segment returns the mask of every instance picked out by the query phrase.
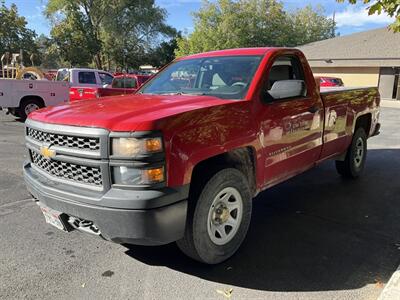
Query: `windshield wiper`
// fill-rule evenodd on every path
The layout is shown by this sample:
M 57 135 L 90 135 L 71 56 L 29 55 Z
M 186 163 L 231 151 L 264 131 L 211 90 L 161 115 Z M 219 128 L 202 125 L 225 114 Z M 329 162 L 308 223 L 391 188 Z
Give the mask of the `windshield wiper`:
M 201 95 L 206 95 L 206 93 L 202 92 L 185 92 L 181 91 L 179 92 L 175 92 L 161 93 L 158 95 L 192 95 L 196 96 Z

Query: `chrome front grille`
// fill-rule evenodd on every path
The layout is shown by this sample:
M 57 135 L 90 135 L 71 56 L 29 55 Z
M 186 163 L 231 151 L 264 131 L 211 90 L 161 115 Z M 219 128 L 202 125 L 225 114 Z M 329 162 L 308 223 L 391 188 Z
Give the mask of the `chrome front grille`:
M 63 147 L 80 150 L 91 151 L 100 151 L 100 138 L 96 137 L 84 137 L 69 135 L 46 132 L 42 131 L 29 127 L 27 127 L 27 136 L 31 138 L 36 141 L 56 146 Z
M 79 183 L 86 184 L 99 187 L 103 185 L 102 175 L 100 167 L 95 167 L 79 165 L 67 162 L 60 161 L 48 159 L 44 157 L 40 154 L 34 151 L 30 150 L 31 159 L 34 165 L 43 171 L 55 177 L 62 179 L 73 181 Z

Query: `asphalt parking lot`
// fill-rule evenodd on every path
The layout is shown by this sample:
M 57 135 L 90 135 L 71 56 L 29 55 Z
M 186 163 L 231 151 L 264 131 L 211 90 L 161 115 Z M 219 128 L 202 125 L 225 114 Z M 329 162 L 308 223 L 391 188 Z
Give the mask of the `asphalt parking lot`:
M 23 135 L 23 124 L 0 112 L 0 298 L 5 299 L 110 299 L 227 299 L 216 290 L 224 291 L 232 288 L 232 299 L 376 299 L 400 262 L 400 151 L 399 108 L 382 108 L 382 132 L 380 136 L 370 139 L 366 174 L 358 181 L 344 181 L 337 175 L 332 162 L 326 162 L 315 169 L 260 194 L 255 201 L 253 217 L 248 236 L 243 245 L 234 257 L 222 264 L 214 266 L 201 265 L 183 256 L 174 244 L 158 247 L 122 246 L 91 237 L 78 232 L 67 234 L 45 224 L 43 216 L 24 187 L 21 168 L 25 153 Z

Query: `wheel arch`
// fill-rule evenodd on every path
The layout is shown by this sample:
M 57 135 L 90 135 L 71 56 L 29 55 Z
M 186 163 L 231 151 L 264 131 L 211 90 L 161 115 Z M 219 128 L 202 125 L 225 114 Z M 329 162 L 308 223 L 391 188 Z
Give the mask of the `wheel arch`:
M 190 182 L 190 194 L 198 193 L 212 175 L 225 168 L 234 168 L 242 172 L 247 179 L 253 197 L 257 193 L 256 170 L 256 150 L 251 146 L 247 146 L 228 151 L 205 159 L 199 162 L 193 167 Z
M 22 105 L 25 101 L 32 99 L 39 101 L 42 105 L 43 108 L 45 106 L 45 102 L 44 102 L 43 98 L 37 95 L 27 95 L 23 97 L 22 97 L 19 104 L 20 109 Z
M 353 134 L 354 134 L 357 129 L 361 127 L 362 128 L 364 129 L 367 136 L 369 136 L 371 131 L 372 121 L 372 113 L 368 113 L 357 116 L 354 123 Z

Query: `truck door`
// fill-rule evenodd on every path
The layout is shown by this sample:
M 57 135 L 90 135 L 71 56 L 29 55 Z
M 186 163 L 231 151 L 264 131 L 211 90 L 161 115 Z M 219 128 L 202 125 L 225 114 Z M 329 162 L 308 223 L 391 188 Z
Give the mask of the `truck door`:
M 265 161 L 265 185 L 272 185 L 288 178 L 313 166 L 318 159 L 321 151 L 323 126 L 323 105 L 319 95 L 315 91 L 314 79 L 310 70 L 305 70 L 298 56 L 294 55 L 286 55 L 275 58 L 267 73 L 264 84 L 264 89 L 268 92 L 262 97 L 261 118 L 261 136 L 263 143 L 263 150 Z
M 88 70 L 80 70 L 76 72 L 73 72 L 73 76 L 75 77 L 73 81 L 74 83 L 70 90 L 70 100 L 72 101 L 76 100 L 80 100 L 96 98 L 97 87 L 101 86 L 97 84 L 96 72 Z

